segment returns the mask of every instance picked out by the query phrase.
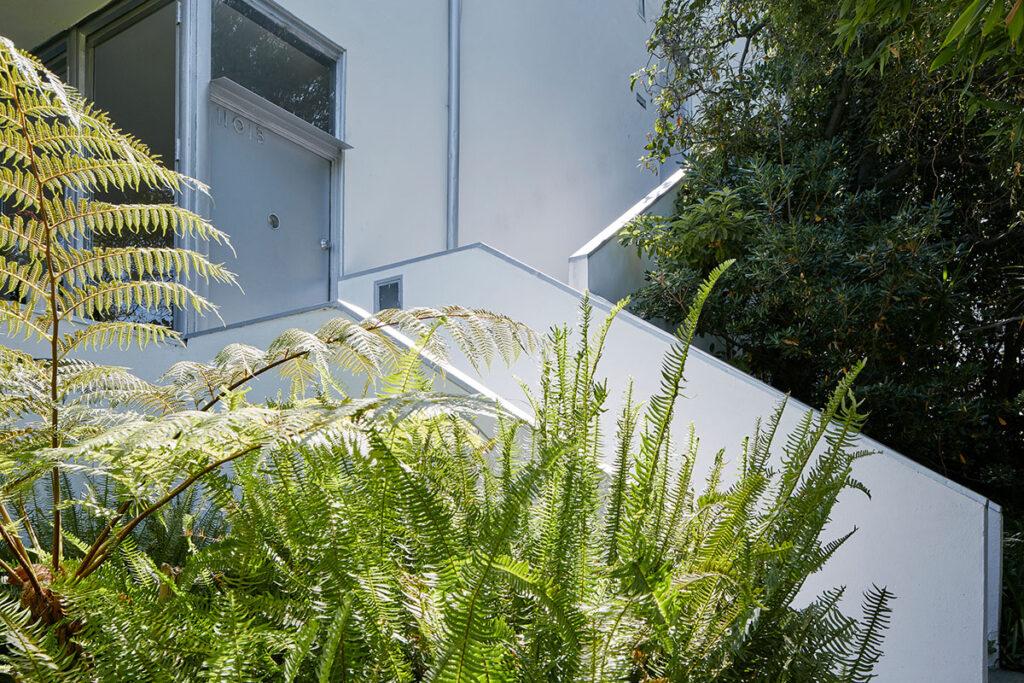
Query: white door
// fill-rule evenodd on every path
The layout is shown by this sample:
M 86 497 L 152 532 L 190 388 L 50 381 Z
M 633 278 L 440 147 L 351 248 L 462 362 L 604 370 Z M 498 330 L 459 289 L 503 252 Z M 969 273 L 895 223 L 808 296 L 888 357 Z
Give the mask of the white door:
M 209 149 L 211 164 L 212 223 L 230 236 L 234 252 L 211 244 L 211 259 L 224 262 L 237 276 L 241 289 L 225 285 L 211 285 L 210 299 L 219 306 L 219 313 L 225 323 L 250 320 L 328 301 L 329 295 L 332 162 L 276 132 L 251 113 L 246 115 L 213 101 L 209 106 Z
M 331 293 L 332 262 L 341 262 L 330 237 L 340 209 L 331 203 L 339 200 L 341 150 L 346 147 L 337 137 L 340 118 L 338 102 L 340 48 L 308 27 L 250 0 L 214 0 L 212 10 L 210 79 L 206 118 L 213 224 L 230 236 L 234 251 L 210 244 L 211 257 L 236 273 L 241 288 L 212 284 L 208 295 L 226 324 L 251 320 L 327 302 Z M 206 329 L 220 324 L 209 318 L 198 323 Z

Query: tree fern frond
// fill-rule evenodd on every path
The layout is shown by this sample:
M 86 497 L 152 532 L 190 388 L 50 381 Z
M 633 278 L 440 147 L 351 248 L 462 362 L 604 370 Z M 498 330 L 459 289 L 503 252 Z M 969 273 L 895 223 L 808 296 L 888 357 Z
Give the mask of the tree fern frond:
M 32 309 L 27 305 L 12 301 L 0 300 L 0 327 L 7 336 L 16 337 L 21 336 L 27 339 L 49 342 L 52 338 L 47 318 L 34 315 Z
M 221 265 L 212 263 L 199 253 L 173 248 L 124 247 L 120 248 L 95 248 L 88 250 L 66 250 L 66 257 L 61 259 L 61 269 L 55 274 L 58 278 L 78 284 L 85 284 L 98 280 L 123 278 L 130 275 L 152 278 L 181 277 L 187 279 L 194 278 L 222 283 L 235 284 L 234 275 Z
M 216 306 L 183 284 L 164 280 L 140 280 L 127 279 L 109 281 L 86 285 L 64 295 L 59 301 L 62 319 L 72 314 L 84 318 L 93 318 L 112 315 L 138 304 L 149 309 L 161 307 L 176 308 L 190 307 L 201 313 L 216 311 Z
M 61 239 L 68 242 L 86 235 L 112 235 L 154 233 L 166 234 L 172 233 L 191 239 L 230 245 L 228 237 L 198 215 L 174 204 L 138 204 L 134 203 L 116 204 L 92 200 L 61 197 L 46 201 L 45 206 L 51 219 L 48 227 Z
M 113 347 L 123 350 L 136 346 L 141 350 L 151 345 L 157 345 L 170 342 L 181 343 L 181 333 L 162 324 L 131 321 L 105 321 L 91 323 L 87 326 L 61 336 L 58 347 L 63 356 L 80 349 L 91 349 L 95 351 Z

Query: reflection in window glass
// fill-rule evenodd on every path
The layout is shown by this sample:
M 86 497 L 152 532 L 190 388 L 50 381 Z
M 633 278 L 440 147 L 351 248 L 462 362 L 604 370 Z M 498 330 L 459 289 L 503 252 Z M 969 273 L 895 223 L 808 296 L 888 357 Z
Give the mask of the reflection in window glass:
M 21 263 L 25 263 L 27 260 L 16 248 L 5 248 L 0 250 L 0 257 L 8 261 L 12 261 Z M 7 207 L 4 201 L 0 198 L 0 222 L 12 221 L 18 213 L 11 208 Z M 0 292 L 0 299 L 5 300 L 12 301 L 17 298 L 15 293 L 8 291 L 5 289 Z
M 61 79 L 65 84 L 68 80 L 67 65 L 66 55 L 62 53 L 45 64 L 46 68 L 52 72 Z
M 401 279 L 393 279 L 376 283 L 377 295 L 377 300 L 375 308 L 376 312 L 387 309 L 402 309 L 401 284 Z
M 327 132 L 334 133 L 334 106 L 335 96 L 333 62 L 254 11 L 240 0 L 217 0 L 214 5 L 212 47 L 212 78 L 227 77 L 273 103 Z
M 141 140 L 168 166 L 173 167 L 175 147 L 176 65 L 176 7 L 171 3 L 131 25 L 95 46 L 92 52 L 92 98 L 100 108 L 106 110 L 121 129 Z M 150 232 L 136 233 L 126 232 L 121 235 L 97 234 L 92 236 L 92 246 L 114 248 L 128 245 L 153 248 L 174 247 L 174 237 L 172 233 Z M 138 191 L 108 192 L 95 193 L 96 200 L 118 203 L 172 203 L 176 199 L 170 190 L 142 188 Z M 120 319 L 171 325 L 174 319 L 171 308 L 153 309 L 137 308 L 119 313 L 116 317 Z

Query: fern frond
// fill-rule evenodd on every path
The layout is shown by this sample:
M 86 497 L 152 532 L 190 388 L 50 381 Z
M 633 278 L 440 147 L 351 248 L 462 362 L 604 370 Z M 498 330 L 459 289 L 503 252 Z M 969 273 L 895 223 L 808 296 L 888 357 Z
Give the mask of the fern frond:
M 715 284 L 732 262 L 727 261 L 713 270 L 699 288 L 683 323 L 675 333 L 679 341 L 669 352 L 663 364 L 660 392 L 650 399 L 645 417 L 645 427 L 640 439 L 640 452 L 637 462 L 636 475 L 628 496 L 628 536 L 635 551 L 642 542 L 643 526 L 651 515 L 658 515 L 661 511 L 660 505 L 652 505 L 652 497 L 658 489 L 656 485 L 659 479 L 664 477 L 667 457 L 667 442 L 676 404 L 682 389 L 686 359 L 696 330 L 702 308 Z
M 89 284 L 65 293 L 59 300 L 61 313 L 60 317 L 65 318 L 72 314 L 84 318 L 97 318 L 118 313 L 137 305 L 150 309 L 162 307 L 171 308 L 191 307 L 201 313 L 217 310 L 216 306 L 183 284 L 171 281 L 126 279 Z
M 28 610 L 22 608 L 8 598 L 0 596 L 0 621 L 3 625 L 7 649 L 0 657 L 0 662 L 31 677 L 31 681 L 61 683 L 76 680 L 77 674 L 70 672 L 71 654 L 60 650 L 52 634 L 34 620 Z
M 59 341 L 59 347 L 62 357 L 78 350 L 91 349 L 95 351 L 115 346 L 123 351 L 135 346 L 141 350 L 151 345 L 157 345 L 171 342 L 180 343 L 182 334 L 162 324 L 130 321 L 105 321 L 103 322 L 94 322 L 73 332 L 62 335 Z
M 863 607 L 864 619 L 863 624 L 858 629 L 851 653 L 845 661 L 842 673 L 845 680 L 851 683 L 865 683 L 874 678 L 873 669 L 883 654 L 881 648 L 884 636 L 884 630 L 890 625 L 892 609 L 890 605 L 894 596 L 884 587 L 873 586 L 864 595 L 864 603 Z
M 59 197 L 45 202 L 47 214 L 51 217 L 48 229 L 52 230 L 62 241 L 69 242 L 87 235 L 113 235 L 153 233 L 164 234 L 172 233 L 186 238 L 222 244 L 230 245 L 229 237 L 198 215 L 181 207 L 171 204 L 141 204 L 133 203 L 115 204 L 92 200 Z

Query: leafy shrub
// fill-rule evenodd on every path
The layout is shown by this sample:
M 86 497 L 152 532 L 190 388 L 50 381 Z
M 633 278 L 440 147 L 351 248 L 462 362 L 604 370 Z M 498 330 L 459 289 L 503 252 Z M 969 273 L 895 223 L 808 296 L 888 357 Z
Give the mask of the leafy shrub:
M 647 285 L 633 300 L 641 315 L 678 323 L 703 277 L 724 258 L 738 259 L 706 313 L 704 333 L 717 341 L 714 351 L 745 370 L 813 405 L 821 403 L 853 357 L 870 359 L 857 387 L 874 411 L 867 433 L 919 462 L 999 501 L 1011 516 L 1024 508 L 1020 485 L 1024 436 L 1024 327 L 1020 264 L 1024 258 L 1022 136 L 1019 30 L 1024 14 L 1015 3 L 926 0 L 912 3 L 800 0 L 669 0 L 648 44 L 655 59 L 637 77 L 636 86 L 650 88 L 659 113 L 648 148 L 652 162 L 683 155 L 690 169 L 671 218 L 637 223 L 627 239 L 654 257 Z M 933 69 L 940 54 L 953 61 Z
M 1000 659 L 1003 667 L 1018 670 L 1024 670 L 1024 524 L 1019 520 L 1012 520 L 1007 526 L 1003 541 L 1003 566 L 1002 607 L 1000 627 Z

